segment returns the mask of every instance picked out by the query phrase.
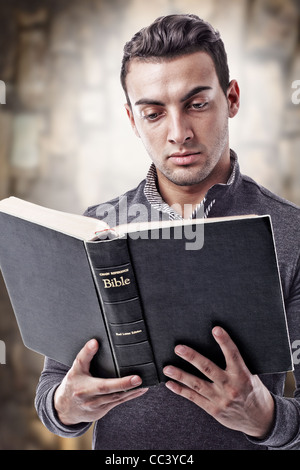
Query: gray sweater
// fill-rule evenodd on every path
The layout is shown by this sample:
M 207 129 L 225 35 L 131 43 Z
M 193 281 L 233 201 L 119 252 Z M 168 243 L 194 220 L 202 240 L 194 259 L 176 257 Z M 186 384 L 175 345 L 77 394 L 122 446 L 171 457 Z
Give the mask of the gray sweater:
M 224 449 L 251 449 L 255 450 L 276 449 L 300 449 L 300 366 L 296 350 L 294 350 L 296 391 L 294 398 L 283 398 L 285 374 L 263 375 L 261 379 L 271 392 L 274 398 L 276 415 L 274 425 L 268 436 L 262 441 L 247 436 L 240 432 L 231 430 L 223 426 L 194 404 L 180 396 L 175 395 L 162 384 L 156 387 L 151 387 L 145 395 L 116 407 L 94 425 L 93 449 L 151 449 L 155 450 Z M 238 163 L 235 161 L 233 175 L 227 184 L 217 184 L 208 191 L 205 201 L 208 217 L 217 217 L 248 214 L 270 214 L 273 224 L 281 278 L 292 348 L 296 348 L 300 339 L 300 209 L 293 204 L 278 197 L 240 173 Z M 83 423 L 72 426 L 65 426 L 59 421 L 53 405 L 53 395 L 68 369 L 58 362 L 45 357 L 45 363 L 37 389 L 36 398 L 36 408 L 41 420 L 50 431 L 65 437 L 75 437 L 81 435 L 90 427 L 91 423 Z M 136 204 L 144 204 L 150 214 L 151 205 L 144 192 L 146 179 L 138 187 L 119 198 L 110 201 L 108 205 L 92 206 L 86 212 L 86 216 L 102 218 L 115 225 L 115 210 L 118 219 L 118 210 L 126 203 L 128 208 Z

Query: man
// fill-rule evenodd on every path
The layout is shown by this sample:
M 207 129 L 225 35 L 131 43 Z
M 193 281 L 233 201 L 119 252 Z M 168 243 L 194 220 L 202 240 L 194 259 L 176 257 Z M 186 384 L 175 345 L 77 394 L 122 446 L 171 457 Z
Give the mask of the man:
M 147 178 L 135 189 L 126 194 L 128 206 L 139 203 L 170 218 L 197 217 L 200 208 L 205 217 L 213 217 L 254 213 L 272 215 L 284 295 L 292 342 L 300 337 L 299 209 L 294 205 L 277 197 L 240 173 L 236 155 L 229 147 L 228 120 L 237 114 L 239 107 L 239 87 L 235 80 L 230 81 L 225 50 L 218 33 L 208 24 L 193 15 L 172 15 L 160 18 L 137 34 L 125 45 L 121 77 L 127 99 L 126 110 L 134 131 L 146 147 L 152 162 Z M 96 421 L 94 432 L 94 449 L 300 449 L 300 399 L 287 399 L 282 397 L 285 374 L 276 374 L 260 377 L 251 375 L 234 343 L 223 329 L 215 327 L 212 332 L 226 359 L 226 370 L 221 369 L 200 354 L 184 345 L 176 347 L 175 352 L 204 373 L 211 381 L 204 381 L 171 366 L 164 368 L 164 374 L 171 379 L 164 385 L 143 390 L 139 376 L 131 376 L 115 379 L 94 378 L 89 375 L 90 362 L 99 347 L 95 340 L 89 341 L 80 352 L 70 369 L 47 358 L 37 391 L 36 405 L 40 418 L 50 430 L 63 436 L 78 436 L 87 430 L 92 422 Z M 90 207 L 85 215 L 103 218 L 108 222 L 118 214 L 121 198 L 110 201 L 111 213 L 106 211 L 107 205 Z M 300 373 L 295 365 L 295 377 L 298 384 Z

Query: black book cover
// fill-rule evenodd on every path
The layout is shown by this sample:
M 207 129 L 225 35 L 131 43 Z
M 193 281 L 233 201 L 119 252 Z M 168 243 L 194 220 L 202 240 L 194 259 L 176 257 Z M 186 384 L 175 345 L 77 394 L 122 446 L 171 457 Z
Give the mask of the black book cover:
M 167 380 L 161 370 L 168 363 L 190 370 L 185 362 L 174 354 L 174 346 L 179 343 L 189 345 L 224 367 L 223 356 L 211 333 L 213 326 L 220 325 L 226 329 L 238 346 L 250 371 L 254 373 L 271 373 L 292 370 L 291 354 L 271 224 L 269 216 L 219 221 L 206 221 L 204 225 L 204 243 L 201 249 L 187 250 L 183 226 L 179 237 L 178 228 L 143 231 L 137 237 L 129 234 L 112 240 L 88 242 L 47 227 L 0 212 L 0 258 L 1 268 L 25 345 L 32 349 L 67 365 L 71 365 L 76 355 L 88 339 L 96 337 L 101 345 L 91 369 L 96 376 L 111 377 L 140 372 L 147 385 Z
M 186 344 L 212 360 L 222 367 L 226 367 L 221 350 L 211 334 L 212 327 L 220 325 L 229 333 L 239 349 L 246 364 L 252 373 L 259 374 L 277 372 L 293 369 L 279 274 L 270 218 L 265 216 L 251 219 L 245 219 L 205 224 L 203 247 L 199 250 L 185 250 L 183 240 L 162 240 L 158 241 L 149 239 L 128 240 L 129 248 L 132 257 L 141 298 L 143 300 L 145 320 L 148 328 L 160 381 L 166 381 L 161 369 L 169 363 L 187 369 L 187 363 L 172 353 L 176 344 Z M 190 372 L 197 373 L 190 365 Z

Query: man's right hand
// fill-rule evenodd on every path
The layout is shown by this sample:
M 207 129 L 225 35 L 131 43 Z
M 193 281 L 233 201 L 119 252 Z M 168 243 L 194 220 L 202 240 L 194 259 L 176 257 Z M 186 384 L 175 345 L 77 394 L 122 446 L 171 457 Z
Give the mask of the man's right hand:
M 116 406 L 127 401 L 138 397 L 145 393 L 148 389 L 134 389 L 143 382 L 138 376 L 129 376 L 121 378 L 105 379 L 92 377 L 89 371 L 91 361 L 98 349 L 98 344 L 96 340 L 89 340 L 76 357 L 72 366 L 57 389 L 54 396 L 54 404 L 60 420 L 64 425 L 73 425 L 82 422 L 90 422 L 95 421 L 101 418 L 109 411 Z

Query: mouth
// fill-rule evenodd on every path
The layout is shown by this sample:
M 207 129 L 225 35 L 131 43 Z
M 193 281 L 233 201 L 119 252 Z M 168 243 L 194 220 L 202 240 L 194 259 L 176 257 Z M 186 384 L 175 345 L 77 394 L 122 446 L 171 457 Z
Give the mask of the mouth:
M 169 156 L 169 160 L 176 165 L 182 166 L 186 165 L 190 165 L 198 160 L 198 158 L 201 153 L 202 152 L 181 152 L 183 153 L 177 152 L 179 153 L 174 153 Z

